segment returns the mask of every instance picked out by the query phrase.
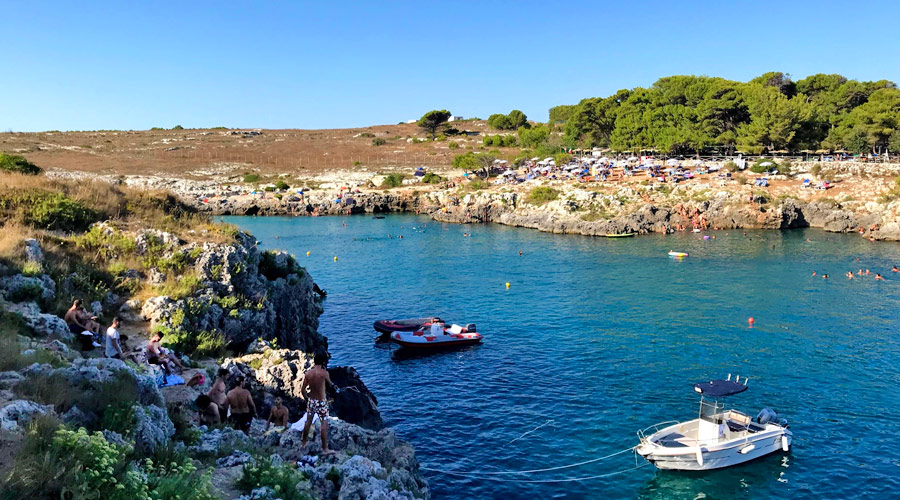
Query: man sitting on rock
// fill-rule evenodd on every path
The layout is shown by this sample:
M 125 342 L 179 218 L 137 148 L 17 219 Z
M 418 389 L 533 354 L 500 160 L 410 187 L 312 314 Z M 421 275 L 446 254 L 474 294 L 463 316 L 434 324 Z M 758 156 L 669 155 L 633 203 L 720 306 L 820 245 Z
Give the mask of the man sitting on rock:
M 305 373 L 300 392 L 302 398 L 306 399 L 307 389 L 310 393 L 307 402 L 306 419 L 302 436 L 302 448 L 306 447 L 309 432 L 314 416 L 318 415 L 321 425 L 322 454 L 329 454 L 333 453 L 328 447 L 328 424 L 326 419 L 329 415 L 328 410 L 328 404 L 326 400 L 326 385 L 332 385 L 327 368 L 328 354 L 320 352 L 314 355 L 314 366 Z
M 266 424 L 266 430 L 269 429 L 270 424 L 274 423 L 275 426 L 285 428 L 288 426 L 289 418 L 289 412 L 287 408 L 283 406 L 283 402 L 282 398 L 278 397 L 275 400 L 275 405 L 270 410 L 270 414 Z
M 99 335 L 99 329 L 100 325 L 89 318 L 90 324 L 86 321 L 82 312 L 82 300 L 76 299 L 71 307 L 67 311 L 64 316 L 64 320 L 72 333 L 79 336 L 84 332 L 89 332 L 95 335 Z M 100 347 L 100 344 L 94 341 L 92 336 L 92 343 L 93 347 Z
M 120 325 L 121 321 L 119 317 L 115 317 L 112 322 L 106 333 L 105 344 L 105 354 L 107 358 L 115 358 L 124 360 L 125 356 L 120 345 L 120 335 L 118 328 Z
M 155 332 L 151 338 L 147 346 L 147 357 L 148 363 L 158 365 L 165 371 L 167 375 L 171 375 L 171 369 L 169 365 L 171 363 L 177 366 L 181 371 L 185 368 L 176 356 L 171 356 L 169 351 L 161 346 L 161 341 L 164 335 L 160 332 Z
M 227 402 L 234 428 L 243 432 L 249 435 L 249 432 L 253 418 L 256 414 L 256 408 L 251 395 L 249 391 L 243 387 L 245 378 L 242 376 L 237 379 L 235 387 L 227 393 Z
M 219 411 L 219 407 L 205 394 L 201 394 L 196 398 L 195 402 L 198 412 L 199 421 L 200 425 L 206 425 L 208 426 L 220 424 L 221 418 Z

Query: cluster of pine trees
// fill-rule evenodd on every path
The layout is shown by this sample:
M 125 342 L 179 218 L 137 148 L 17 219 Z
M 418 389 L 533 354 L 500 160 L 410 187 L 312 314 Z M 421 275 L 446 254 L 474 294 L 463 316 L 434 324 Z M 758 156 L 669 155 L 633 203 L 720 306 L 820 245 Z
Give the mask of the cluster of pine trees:
M 733 152 L 737 150 L 755 154 L 779 151 L 845 150 L 854 153 L 900 152 L 900 89 L 891 81 L 861 82 L 835 74 L 816 74 L 795 82 L 783 73 L 769 72 L 746 83 L 705 76 L 673 76 L 660 79 L 650 87 L 619 91 L 609 97 L 584 99 L 576 105 L 557 106 L 550 110 L 550 123 L 565 122 L 563 142 L 570 146 L 603 147 L 629 151 L 643 149 L 673 154 L 688 154 L 705 151 Z

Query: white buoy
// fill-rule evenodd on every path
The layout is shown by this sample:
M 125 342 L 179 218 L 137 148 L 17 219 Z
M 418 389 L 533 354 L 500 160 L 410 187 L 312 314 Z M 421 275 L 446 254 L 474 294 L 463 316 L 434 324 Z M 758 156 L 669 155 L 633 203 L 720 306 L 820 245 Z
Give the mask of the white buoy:
M 789 439 L 787 435 L 782 435 L 781 439 L 782 449 L 784 452 L 788 452 L 790 447 Z
M 740 453 L 742 454 L 746 454 L 755 449 L 755 445 L 754 444 L 750 444 L 740 449 Z

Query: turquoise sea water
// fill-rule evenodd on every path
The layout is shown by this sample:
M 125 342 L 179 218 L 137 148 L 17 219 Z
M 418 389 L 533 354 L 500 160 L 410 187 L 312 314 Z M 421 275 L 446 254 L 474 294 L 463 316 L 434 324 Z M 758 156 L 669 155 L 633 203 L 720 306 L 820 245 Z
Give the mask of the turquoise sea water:
M 695 419 L 698 401 L 689 384 L 735 373 L 750 376 L 749 391 L 729 399 L 729 405 L 755 416 L 762 406 L 772 407 L 789 420 L 794 434 L 794 449 L 726 470 L 692 474 L 658 471 L 652 465 L 606 478 L 560 483 L 523 483 L 517 479 L 548 480 L 600 475 L 635 467 L 634 457 L 628 453 L 581 467 L 524 476 L 499 476 L 512 483 L 426 473 L 437 498 L 895 498 L 900 488 L 900 390 L 898 333 L 900 274 L 890 272 L 891 264 L 900 263 L 900 244 L 872 243 L 853 235 L 838 235 L 812 230 L 781 232 L 716 232 L 714 241 L 694 235 L 645 236 L 618 240 L 549 234 L 497 225 L 469 226 L 436 223 L 424 217 L 393 215 L 379 221 L 368 216 L 340 218 L 225 218 L 254 234 L 265 247 L 292 251 L 328 294 L 319 331 L 329 337 L 334 364 L 354 365 L 377 398 L 386 422 L 414 445 L 421 465 L 438 469 L 491 471 L 537 469 L 585 461 L 635 446 L 637 430 L 662 421 Z M 484 345 L 453 352 L 411 358 L 372 343 L 374 319 L 414 317 L 433 314 L 458 323 L 476 323 L 485 337 Z M 843 273 L 869 268 L 873 275 L 849 280 Z M 691 252 L 684 261 L 667 258 L 669 249 Z M 875 282 L 874 272 L 882 273 L 888 281 Z M 810 274 L 830 273 L 828 281 Z

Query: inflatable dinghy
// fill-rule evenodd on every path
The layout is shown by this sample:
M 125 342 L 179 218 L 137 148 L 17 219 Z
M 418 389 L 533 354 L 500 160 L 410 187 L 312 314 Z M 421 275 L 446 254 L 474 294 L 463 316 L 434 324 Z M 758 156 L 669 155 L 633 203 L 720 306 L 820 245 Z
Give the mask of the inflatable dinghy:
M 407 331 L 395 332 L 390 335 L 391 341 L 404 348 L 411 349 L 434 349 L 466 346 L 481 343 L 483 336 L 477 332 L 474 324 L 469 324 L 464 327 L 457 325 L 452 325 L 448 327 L 438 324 L 427 326 L 412 332 Z

